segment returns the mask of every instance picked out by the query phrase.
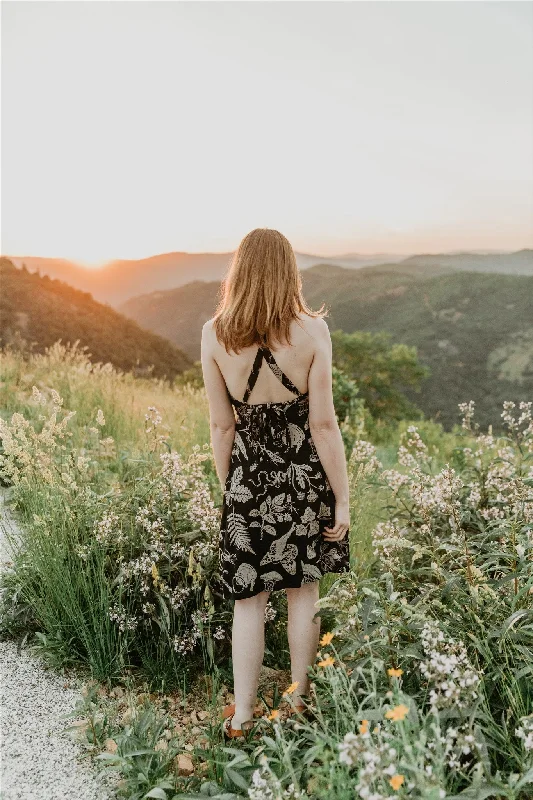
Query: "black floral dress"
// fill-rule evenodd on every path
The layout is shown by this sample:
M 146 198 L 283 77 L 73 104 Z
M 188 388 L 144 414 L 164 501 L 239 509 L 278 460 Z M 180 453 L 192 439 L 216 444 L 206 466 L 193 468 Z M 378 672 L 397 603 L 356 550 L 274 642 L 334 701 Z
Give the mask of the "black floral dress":
M 240 599 L 253 596 L 264 590 L 272 591 L 296 587 L 319 580 L 326 572 L 340 573 L 349 571 L 349 531 L 341 541 L 329 542 L 322 535 L 324 528 L 334 526 L 335 497 L 314 445 L 309 428 L 309 392 L 301 393 L 279 367 L 271 351 L 264 346 L 258 348 L 243 400 L 239 402 L 227 391 L 236 412 L 236 428 L 228 475 L 225 484 L 219 540 L 219 568 L 222 597 Z M 298 396 L 292 401 L 248 404 L 247 400 L 255 384 L 263 358 L 285 386 Z

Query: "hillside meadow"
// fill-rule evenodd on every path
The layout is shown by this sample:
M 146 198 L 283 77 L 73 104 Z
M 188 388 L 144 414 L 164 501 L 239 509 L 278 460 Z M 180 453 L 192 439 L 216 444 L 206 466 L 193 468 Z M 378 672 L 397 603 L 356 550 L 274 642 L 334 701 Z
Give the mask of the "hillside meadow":
M 389 437 L 373 443 L 360 403 L 344 404 L 338 386 L 350 386 L 348 376 L 336 371 L 334 393 L 350 468 L 352 571 L 321 580 L 319 608 L 322 635 L 304 715 L 288 716 L 291 700 L 284 594 L 273 592 L 266 610 L 266 654 L 252 735 L 229 746 L 222 739 L 220 717 L 223 704 L 231 701 L 231 608 L 220 599 L 217 569 L 217 541 L 221 493 L 211 453 L 205 390 L 183 382 L 135 376 L 107 364 L 93 364 L 81 350 L 56 343 L 41 353 L 25 355 L 6 347 L 0 359 L 0 478 L 23 532 L 2 583 L 2 635 L 30 643 L 56 669 L 76 669 L 87 678 L 72 729 L 101 768 L 118 773 L 117 795 L 124 798 L 215 798 L 219 800 L 312 798 L 332 800 L 527 798 L 533 797 L 533 427 L 531 402 L 506 402 L 492 413 L 501 434 L 477 424 L 475 403 L 464 397 L 451 431 L 431 421 L 403 419 L 390 424 Z

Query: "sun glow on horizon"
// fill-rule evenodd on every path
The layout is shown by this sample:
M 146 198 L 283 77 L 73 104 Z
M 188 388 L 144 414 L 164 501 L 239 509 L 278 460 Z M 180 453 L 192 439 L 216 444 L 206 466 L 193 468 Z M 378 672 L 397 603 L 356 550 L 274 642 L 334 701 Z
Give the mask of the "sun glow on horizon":
M 528 3 L 376 3 L 363 1 L 355 3 L 6 3 L 2 9 L 3 85 L 3 164 L 2 253 L 71 260 L 92 272 L 115 260 L 138 260 L 169 252 L 232 253 L 248 230 L 258 227 L 276 228 L 285 234 L 297 252 L 324 256 L 431 253 L 467 250 L 516 251 L 533 245 L 533 5 Z

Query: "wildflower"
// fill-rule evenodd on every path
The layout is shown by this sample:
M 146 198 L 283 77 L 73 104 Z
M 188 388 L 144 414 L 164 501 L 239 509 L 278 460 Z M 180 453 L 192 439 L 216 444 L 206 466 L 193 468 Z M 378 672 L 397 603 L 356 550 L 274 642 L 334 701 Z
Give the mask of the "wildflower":
M 271 713 L 268 716 L 268 720 L 272 720 L 270 721 L 277 719 L 279 716 L 280 711 L 276 709 L 272 709 Z
M 515 730 L 515 735 L 522 740 L 524 748 L 527 752 L 533 751 L 533 715 L 521 718 L 521 726 Z
M 45 406 L 47 401 L 45 397 L 42 392 L 38 389 L 38 387 L 34 385 L 32 388 L 32 395 L 34 400 L 39 404 Z
M 378 523 L 372 534 L 373 553 L 382 560 L 384 567 L 390 571 L 397 571 L 400 566 L 400 557 L 402 549 L 413 549 L 413 544 L 405 535 L 406 531 L 405 527 L 400 526 L 399 519 L 395 518 L 390 521 Z
M 475 402 L 472 400 L 467 403 L 462 403 L 458 404 L 459 410 L 463 415 L 462 423 L 461 428 L 468 430 L 472 430 L 471 421 L 474 415 L 475 411 Z
M 343 741 L 338 743 L 339 754 L 338 758 L 340 763 L 343 763 L 350 767 L 353 766 L 356 761 L 358 754 L 358 740 L 357 735 L 352 732 L 349 732 L 345 734 Z
M 155 585 L 159 580 L 159 573 L 156 564 L 152 564 L 151 572 L 154 583 Z
M 330 644 L 333 638 L 333 633 L 329 632 L 323 635 L 320 641 L 320 645 L 326 646 Z
M 391 778 L 389 782 L 392 788 L 396 791 L 401 787 L 404 782 L 404 776 L 400 774 L 396 774 Z
M 385 717 L 394 721 L 403 721 L 409 712 L 409 708 L 404 704 L 400 704 L 386 712 Z
M 102 426 L 105 425 L 105 418 L 102 409 L 98 409 L 98 411 L 96 415 L 96 420 L 98 425 Z
M 477 689 L 481 679 L 481 675 L 470 662 L 463 642 L 447 638 L 435 622 L 427 622 L 421 633 L 422 643 L 426 658 L 420 665 L 420 670 L 430 686 L 430 703 L 432 707 L 440 709 L 456 706 L 461 707 L 468 705 L 478 697 Z
M 387 674 L 391 677 L 399 677 L 403 674 L 403 670 L 402 669 L 394 668 L 390 668 L 387 670 Z
M 358 729 L 360 734 L 363 735 L 367 733 L 368 731 L 368 720 L 364 719 L 363 719 Z
M 333 664 L 335 660 L 332 656 L 328 656 L 323 660 L 318 663 L 319 668 L 320 667 L 325 667 L 333 665 Z
M 284 691 L 282 696 L 284 697 L 294 693 L 299 684 L 298 680 L 297 682 L 294 682 Z
M 359 440 L 354 443 L 351 455 L 351 462 L 362 466 L 362 475 L 369 475 L 382 468 L 382 464 L 376 456 L 376 449 L 374 445 L 364 440 Z

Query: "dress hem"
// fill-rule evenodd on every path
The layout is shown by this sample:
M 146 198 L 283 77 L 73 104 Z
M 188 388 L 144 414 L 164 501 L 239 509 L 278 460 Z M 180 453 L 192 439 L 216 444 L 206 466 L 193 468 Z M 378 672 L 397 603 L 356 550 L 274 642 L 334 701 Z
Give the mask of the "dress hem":
M 328 570 L 322 573 L 321 578 L 316 579 L 315 581 L 295 581 L 294 584 L 279 586 L 272 589 L 261 589 L 248 593 L 240 593 L 238 594 L 221 592 L 223 599 L 227 601 L 232 600 L 249 599 L 265 591 L 269 593 L 284 591 L 285 589 L 300 588 L 308 584 L 319 582 L 322 577 L 331 574 L 337 575 L 341 574 L 345 574 L 350 571 L 350 567 L 344 566 L 337 570 Z

